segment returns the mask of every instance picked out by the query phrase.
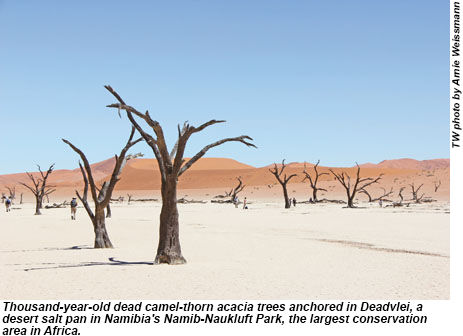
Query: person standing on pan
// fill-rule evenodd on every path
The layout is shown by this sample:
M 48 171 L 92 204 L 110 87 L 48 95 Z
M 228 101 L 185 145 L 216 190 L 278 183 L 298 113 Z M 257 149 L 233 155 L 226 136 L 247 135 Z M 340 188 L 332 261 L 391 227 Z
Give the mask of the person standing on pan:
M 72 199 L 70 204 L 71 208 L 71 220 L 75 220 L 76 218 L 77 204 L 78 206 L 77 201 L 75 197 L 73 198 Z
M 6 212 L 10 212 L 11 203 L 11 199 L 8 197 L 6 197 L 5 202 Z

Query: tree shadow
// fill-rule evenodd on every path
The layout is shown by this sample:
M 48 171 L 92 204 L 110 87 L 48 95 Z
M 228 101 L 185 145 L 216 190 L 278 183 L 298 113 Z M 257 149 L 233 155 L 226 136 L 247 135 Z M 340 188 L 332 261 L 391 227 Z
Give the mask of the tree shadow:
M 21 250 L 0 250 L 0 253 L 6 253 L 25 252 L 34 252 L 53 251 L 57 251 L 76 250 L 83 250 L 92 249 L 94 248 L 86 245 L 77 245 L 71 247 L 61 248 L 55 247 L 57 248 L 49 248 L 35 249 L 25 250 L 27 249 Z
M 52 269 L 75 268 L 79 267 L 102 266 L 125 266 L 148 265 L 153 265 L 155 262 L 142 262 L 144 261 L 136 262 L 132 262 L 117 260 L 113 257 L 108 258 L 109 262 L 91 262 L 75 264 L 66 264 L 58 265 L 47 267 L 41 267 L 27 268 L 23 270 L 26 271 L 45 270 Z M 41 265 L 45 265 L 50 263 L 44 263 Z

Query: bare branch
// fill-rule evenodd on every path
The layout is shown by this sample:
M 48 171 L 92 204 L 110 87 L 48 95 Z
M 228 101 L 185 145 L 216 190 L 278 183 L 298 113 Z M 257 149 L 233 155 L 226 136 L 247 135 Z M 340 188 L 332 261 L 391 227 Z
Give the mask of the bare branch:
M 362 191 L 367 187 L 377 182 L 382 178 L 383 174 L 381 174 L 375 178 L 360 178 L 360 166 L 356 163 L 357 168 L 355 181 L 352 186 L 351 181 L 351 177 L 343 171 L 341 174 L 335 173 L 331 168 L 330 171 L 338 182 L 345 188 L 348 200 L 348 207 L 354 207 L 354 198 L 357 192 L 361 192 L 367 194 L 371 200 L 371 197 L 367 191 Z
M 175 152 L 176 152 L 174 161 L 173 162 L 173 171 L 178 174 L 184 162 L 183 158 L 185 149 L 186 148 L 186 144 L 192 134 L 199 132 L 203 130 L 207 127 L 216 124 L 225 122 L 225 120 L 211 120 L 205 123 L 204 123 L 198 127 L 191 126 L 185 122 L 184 127 L 180 133 L 179 131 L 179 137 L 175 147 L 174 148 Z M 171 158 L 173 157 L 171 152 Z
M 70 146 L 80 157 L 84 164 L 84 166 L 90 187 L 91 194 L 94 201 L 97 202 L 98 198 L 96 192 L 96 185 L 92 174 L 91 167 L 84 153 L 78 148 L 72 144 L 72 143 L 65 139 L 62 139 L 62 141 Z
M 275 162 L 273 169 L 269 169 L 270 173 L 272 173 L 275 177 L 282 187 L 285 201 L 285 208 L 290 208 L 291 204 L 290 200 L 288 196 L 287 187 L 287 183 L 293 178 L 297 176 L 297 174 L 292 174 L 288 177 L 286 173 L 282 178 L 282 174 L 286 167 L 284 158 L 282 162 L 280 170 Z
M 188 169 L 199 159 L 203 156 L 204 156 L 207 151 L 212 148 L 220 145 L 227 142 L 240 142 L 244 144 L 249 147 L 251 147 L 258 148 L 253 144 L 246 140 L 248 140 L 252 141 L 253 139 L 248 136 L 244 135 L 242 136 L 231 138 L 226 138 L 215 142 L 206 146 L 189 160 L 179 171 L 177 176 L 180 176 Z
M 125 165 L 127 161 L 139 155 L 131 156 L 126 156 L 127 152 L 131 147 L 143 139 L 139 138 L 134 141 L 132 141 L 136 127 L 132 127 L 130 135 L 124 148 L 120 152 L 119 156 L 116 156 L 116 163 L 113 170 L 109 183 L 105 184 L 102 188 L 101 201 L 104 207 L 109 204 L 112 192 L 116 184 L 119 180 L 119 176 L 120 176 Z
M 170 153 L 170 157 L 171 161 L 173 161 L 177 152 L 178 147 L 180 139 L 184 136 L 188 128 L 188 124 L 186 120 L 183 125 L 182 129 L 180 129 L 180 125 L 178 125 L 178 138 L 175 144 Z
M 417 201 L 418 197 L 417 195 L 419 191 L 424 184 L 419 185 L 416 189 L 414 182 L 411 184 L 409 184 L 412 190 L 412 199 L 415 201 Z
M 306 163 L 304 163 L 304 169 L 303 173 L 305 176 L 302 181 L 303 183 L 306 179 L 309 180 L 310 185 L 313 191 L 313 201 L 317 203 L 317 192 L 320 190 L 326 191 L 326 189 L 320 188 L 317 186 L 320 175 L 321 176 L 330 174 L 326 172 L 320 173 L 319 174 L 318 167 L 320 160 L 318 160 L 316 164 L 315 164 L 313 168 L 315 173 L 313 179 L 312 176 L 307 172 L 306 167 Z
M 402 193 L 405 188 L 406 187 L 401 187 L 399 191 L 398 195 L 400 199 L 400 205 L 403 201 L 403 197 Z
M 132 107 L 125 104 L 125 103 L 118 93 L 114 90 L 109 85 L 105 85 L 105 87 L 119 102 L 119 104 L 113 104 L 107 105 L 107 107 L 116 108 L 120 111 L 120 109 L 125 109 L 128 118 L 132 124 L 137 130 L 146 142 L 151 148 L 157 160 L 161 175 L 162 180 L 165 181 L 166 179 L 166 170 L 164 166 L 164 162 L 168 163 L 170 160 L 170 156 L 168 161 L 166 161 L 164 156 L 161 153 L 159 147 L 158 140 L 153 137 L 144 131 L 142 127 L 135 120 L 132 115 L 133 114 L 143 119 L 149 126 L 154 125 L 158 122 L 153 121 L 149 116 L 148 112 L 143 114 Z M 158 136 L 157 132 L 155 136 Z
M 25 183 L 21 182 L 18 183 L 22 185 L 31 191 L 34 195 L 37 195 L 38 190 L 34 189 Z

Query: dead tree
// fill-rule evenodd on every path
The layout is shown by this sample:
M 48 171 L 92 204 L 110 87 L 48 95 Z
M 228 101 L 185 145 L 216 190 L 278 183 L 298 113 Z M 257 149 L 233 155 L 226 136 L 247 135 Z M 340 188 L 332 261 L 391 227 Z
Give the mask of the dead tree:
M 84 165 L 83 167 L 79 161 L 79 165 L 84 182 L 84 188 L 82 196 L 76 189 L 76 194 L 82 203 L 92 222 L 95 235 L 94 248 L 111 248 L 113 247 L 106 229 L 105 222 L 105 211 L 110 201 L 114 189 L 118 181 L 123 168 L 131 156 L 127 155 L 127 151 L 134 145 L 142 140 L 142 138 L 134 139 L 135 129 L 133 126 L 129 138 L 119 155 L 115 155 L 115 165 L 109 181 L 105 181 L 99 190 L 99 192 L 93 177 L 91 167 L 84 153 L 65 138 L 61 140 L 71 147 L 80 157 Z M 94 213 L 88 202 L 87 197 L 89 187 L 94 204 Z
M 360 178 L 360 167 L 356 162 L 357 170 L 355 180 L 351 182 L 351 178 L 348 174 L 343 171 L 339 174 L 334 172 L 331 168 L 330 170 L 333 175 L 338 182 L 345 188 L 347 196 L 347 208 L 354 208 L 354 198 L 357 193 L 371 185 L 378 182 L 382 177 L 382 174 L 375 178 Z
M 16 192 L 16 187 L 14 186 L 12 187 L 6 186 L 4 187 L 8 190 L 9 194 L 9 197 L 13 205 L 13 201 L 14 201 L 16 197 L 15 198 Z
M 382 191 L 383 189 L 383 193 L 381 196 L 374 198 L 371 195 L 366 189 L 363 189 L 359 190 L 359 193 L 363 193 L 368 196 L 369 201 L 367 202 L 372 203 L 378 201 L 383 201 L 386 197 L 391 195 L 392 193 L 393 195 L 393 190 L 392 186 L 389 192 L 387 192 L 385 188 L 381 187 Z
M 104 217 L 108 218 L 111 218 L 112 214 L 110 205 L 111 201 L 110 199 L 110 201 L 106 207 L 106 216 Z M 102 188 L 103 188 L 106 182 L 104 182 L 99 189 L 97 189 L 99 193 L 98 198 L 100 198 Z
M 314 166 L 314 175 L 312 179 L 312 177 L 306 170 L 306 165 L 304 162 L 304 169 L 303 173 L 305 176 L 302 181 L 303 183 L 306 179 L 309 180 L 310 185 L 312 189 L 312 199 L 314 203 L 318 202 L 317 193 L 320 189 L 320 191 L 324 191 L 326 192 L 327 190 L 323 188 L 319 188 L 317 185 L 319 177 L 325 175 L 330 175 L 327 172 L 319 173 L 318 168 L 317 170 L 320 160 L 318 160 L 316 164 Z
M 182 256 L 179 235 L 179 216 L 177 206 L 177 186 L 179 177 L 204 155 L 210 149 L 228 142 L 240 142 L 248 146 L 254 147 L 256 146 L 247 140 L 253 140 L 248 136 L 242 136 L 231 138 L 226 138 L 212 143 L 206 146 L 186 162 L 183 158 L 187 142 L 193 134 L 197 133 L 214 124 L 225 122 L 224 120 L 211 120 L 197 127 L 192 126 L 185 122 L 182 128 L 178 125 L 178 137 L 176 142 L 169 154 L 167 147 L 162 126 L 157 121 L 152 119 L 148 111 L 142 113 L 125 103 L 118 93 L 109 86 L 104 87 L 117 99 L 118 103 L 108 105 L 108 107 L 125 110 L 128 118 L 142 136 L 145 141 L 152 150 L 157 160 L 161 177 L 161 183 L 162 205 L 160 216 L 159 237 L 159 242 L 154 263 L 157 264 L 165 263 L 170 264 L 182 264 L 186 262 L 185 258 Z M 153 130 L 154 136 L 144 131 L 135 118 L 137 117 L 141 119 Z
M 112 214 L 110 204 L 109 202 L 106 208 L 106 218 L 111 218 Z
M 436 193 L 441 185 L 441 180 L 437 181 L 439 182 L 435 181 L 434 184 L 434 189 Z
M 129 206 L 132 198 L 132 194 L 127 194 L 128 200 L 128 201 Z
M 400 199 L 399 205 L 400 203 L 401 205 L 403 201 L 403 197 L 402 193 L 405 188 L 406 187 L 401 187 L 399 191 L 398 195 Z
M 107 218 L 111 218 L 112 216 L 111 208 L 110 206 L 111 200 L 110 200 L 107 205 L 106 208 L 106 213 L 105 217 Z M 98 191 L 99 192 L 98 197 L 98 198 L 103 197 L 102 195 L 102 191 L 105 186 L 105 183 L 108 183 L 106 182 L 104 182 L 101 187 Z
M 21 191 L 20 198 L 20 204 L 23 204 L 23 194 Z
M 422 193 L 421 196 L 419 196 L 417 195 L 415 202 L 416 203 L 421 203 L 422 199 L 423 200 L 425 193 Z
M 285 208 L 290 208 L 291 204 L 288 194 L 287 189 L 287 184 L 292 178 L 297 176 L 297 174 L 292 174 L 288 176 L 287 176 L 286 172 L 283 177 L 282 175 L 286 167 L 285 163 L 284 162 L 285 160 L 283 158 L 282 163 L 280 169 L 278 169 L 278 167 L 276 163 L 275 163 L 273 168 L 268 170 L 275 176 L 275 177 L 282 187 L 285 201 Z
M 42 171 L 39 165 L 37 165 L 40 175 L 40 177 L 36 178 L 31 174 L 27 172 L 26 173 L 29 178 L 32 182 L 32 187 L 25 183 L 21 182 L 19 183 L 24 186 L 32 192 L 35 197 L 36 201 L 36 208 L 35 215 L 41 215 L 40 209 L 42 209 L 43 197 L 48 195 L 52 193 L 56 190 L 54 185 L 47 185 L 47 180 L 50 175 L 53 171 L 54 167 L 53 163 L 46 172 Z
M 225 197 L 230 197 L 230 201 L 234 201 L 236 197 L 246 186 L 247 185 L 243 185 L 243 183 L 241 179 L 241 177 L 237 177 L 238 183 L 238 185 L 234 188 L 231 189 L 230 192 L 225 192 Z
M 423 185 L 424 184 L 419 185 L 415 190 L 415 186 L 413 182 L 412 184 L 408 184 L 411 186 L 412 192 L 412 200 L 417 201 L 418 197 L 418 195 L 417 195 L 419 191 Z

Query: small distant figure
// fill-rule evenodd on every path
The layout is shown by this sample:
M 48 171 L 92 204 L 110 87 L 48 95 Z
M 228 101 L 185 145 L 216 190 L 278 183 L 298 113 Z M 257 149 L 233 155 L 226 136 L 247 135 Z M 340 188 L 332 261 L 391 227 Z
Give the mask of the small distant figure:
M 297 203 L 297 201 L 295 197 L 292 199 L 293 206 L 295 207 Z
M 70 203 L 71 209 L 71 220 L 75 220 L 76 218 L 77 204 L 78 206 L 77 201 L 77 200 L 74 196 L 74 199 L 73 197 Z
M 381 198 L 379 201 L 379 205 L 381 208 L 383 204 Z
M 235 208 L 238 208 L 239 202 L 239 198 L 236 196 L 235 195 L 233 202 L 235 206 Z
M 243 201 L 243 209 L 248 209 L 247 202 L 247 198 L 245 197 Z
M 310 197 L 309 202 L 310 203 L 314 203 L 313 199 Z
M 6 197 L 5 202 L 6 212 L 10 212 L 11 208 L 11 199 L 8 197 Z

